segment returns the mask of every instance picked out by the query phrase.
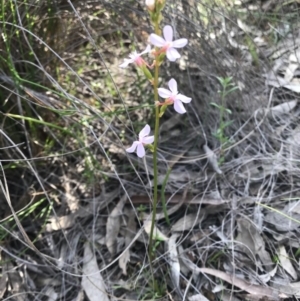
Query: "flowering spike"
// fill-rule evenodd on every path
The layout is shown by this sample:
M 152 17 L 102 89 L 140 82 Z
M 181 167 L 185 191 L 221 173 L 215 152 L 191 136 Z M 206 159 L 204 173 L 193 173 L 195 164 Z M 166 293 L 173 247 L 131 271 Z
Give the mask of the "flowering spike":
M 139 139 L 138 141 L 134 141 L 131 147 L 126 149 L 126 152 L 131 153 L 135 152 L 136 150 L 138 157 L 140 157 L 141 158 L 145 156 L 145 150 L 144 145 L 150 144 L 154 142 L 154 136 L 149 136 L 151 130 L 149 125 L 148 124 L 140 131 L 139 135 Z
M 177 59 L 181 57 L 179 53 L 175 48 L 181 48 L 187 45 L 188 41 L 187 39 L 183 38 L 173 41 L 173 30 L 171 26 L 170 25 L 166 25 L 163 29 L 163 34 L 164 38 L 161 37 L 155 34 L 151 34 L 150 37 L 150 43 L 157 47 L 163 48 L 163 51 L 167 53 L 166 54 L 167 58 L 171 61 L 175 61 Z

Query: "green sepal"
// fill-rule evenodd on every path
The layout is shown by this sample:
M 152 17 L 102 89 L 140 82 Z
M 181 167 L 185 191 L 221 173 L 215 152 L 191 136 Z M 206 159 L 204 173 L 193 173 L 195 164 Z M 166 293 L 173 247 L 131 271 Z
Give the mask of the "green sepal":
M 164 51 L 163 53 L 162 53 L 158 56 L 157 60 L 159 64 L 160 66 L 161 64 L 164 60 L 166 55 Z
M 148 144 L 146 145 L 147 149 L 149 149 L 153 154 L 154 150 L 154 145 L 150 144 Z
M 168 106 L 169 105 L 162 105 L 160 109 L 159 117 L 161 118 L 165 112 Z
M 161 1 L 156 1 L 156 9 L 158 12 L 162 11 L 165 5 L 165 2 L 167 1 L 163 0 L 159 0 Z
M 150 12 L 150 19 L 153 25 L 155 25 L 157 19 L 157 15 L 155 11 L 154 12 Z
M 148 66 L 143 65 L 141 68 L 141 69 L 148 80 L 153 80 L 153 77 L 151 73 L 147 67 Z

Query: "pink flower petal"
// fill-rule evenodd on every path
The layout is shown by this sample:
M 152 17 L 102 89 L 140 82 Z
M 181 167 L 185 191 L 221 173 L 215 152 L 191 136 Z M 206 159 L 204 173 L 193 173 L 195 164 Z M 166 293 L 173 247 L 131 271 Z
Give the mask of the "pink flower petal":
M 130 59 L 134 61 L 138 56 L 139 58 L 139 53 L 138 55 L 137 51 L 134 51 L 129 55 Z
M 164 88 L 158 88 L 158 93 L 160 97 L 165 98 L 169 98 L 172 94 L 173 93 L 169 90 Z
M 154 142 L 154 136 L 147 136 L 149 137 L 145 137 L 142 139 L 142 143 L 145 144 L 150 144 Z
M 138 145 L 139 144 L 141 144 L 137 141 L 134 141 L 131 147 L 126 149 L 126 152 L 131 153 L 133 153 L 136 149 Z
M 147 45 L 146 49 L 139 54 L 142 55 L 146 53 L 149 53 L 151 50 L 151 46 L 149 45 Z
M 159 47 L 163 47 L 166 43 L 166 41 L 161 37 L 155 34 L 150 34 L 150 40 L 151 44 L 153 44 L 155 46 Z
M 176 97 L 176 99 L 177 99 L 185 103 L 190 103 L 192 99 L 192 98 L 187 97 L 184 95 L 179 93 Z
M 142 158 L 143 157 L 145 156 L 145 149 L 142 143 L 140 143 L 139 145 L 138 143 L 137 149 L 137 153 L 138 157 Z
M 171 48 L 167 49 L 166 53 L 167 57 L 169 60 L 170 61 L 172 62 L 181 57 L 178 51 L 174 48 Z
M 181 48 L 187 45 L 188 41 L 187 39 L 183 38 L 181 39 L 176 40 L 172 43 L 172 47 L 177 48 Z
M 149 125 L 148 124 L 140 131 L 139 136 L 140 142 L 145 136 L 149 135 L 150 131 L 151 130 Z
M 172 42 L 173 38 L 173 30 L 171 26 L 170 25 L 166 25 L 163 29 L 163 35 L 165 39 L 165 41 L 170 42 Z
M 179 113 L 180 114 L 184 114 L 186 111 L 181 101 L 179 100 L 176 101 L 175 99 L 174 103 L 174 107 L 175 111 Z
M 177 84 L 176 80 L 172 78 L 168 83 L 168 85 L 172 93 L 173 94 L 175 94 L 175 96 L 178 92 L 177 88 Z
M 133 63 L 133 60 L 129 59 L 124 59 L 124 62 L 118 66 L 121 68 L 125 68 L 131 63 Z

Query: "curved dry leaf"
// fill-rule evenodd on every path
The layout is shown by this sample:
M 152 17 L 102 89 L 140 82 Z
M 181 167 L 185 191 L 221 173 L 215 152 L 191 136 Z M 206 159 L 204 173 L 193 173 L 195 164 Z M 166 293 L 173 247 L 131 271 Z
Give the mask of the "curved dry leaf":
M 119 259 L 119 267 L 121 268 L 124 275 L 127 275 L 127 264 L 130 260 L 130 250 L 128 249 L 126 249 L 122 254 Z
M 173 283 L 178 291 L 179 290 L 180 290 L 179 282 L 180 278 L 180 266 L 179 262 L 178 253 L 177 249 L 176 240 L 179 236 L 178 234 L 174 234 L 169 238 L 168 242 L 169 262 L 171 269 L 171 274 Z
M 156 240 L 163 241 L 167 241 L 168 239 L 168 237 L 163 234 L 156 226 L 155 224 L 154 226 L 153 235 L 153 239 Z M 149 236 L 150 234 L 152 222 L 150 218 L 149 218 L 144 221 L 144 227 L 145 231 Z
M 189 301 L 209 301 L 206 297 L 201 294 L 196 294 L 198 295 L 194 295 L 190 297 L 189 296 Z
M 271 112 L 276 114 L 277 115 L 285 114 L 288 113 L 293 110 L 296 106 L 298 102 L 297 100 L 291 100 L 293 101 L 286 102 L 278 105 L 271 108 L 270 107 Z
M 119 259 L 119 266 L 122 270 L 124 275 L 127 275 L 127 264 L 130 260 L 130 250 L 129 245 L 131 244 L 132 240 L 136 233 L 137 227 L 136 228 L 135 214 L 133 210 L 131 209 L 125 209 L 125 213 L 128 217 L 127 226 L 126 224 L 125 241 L 125 251 L 124 251 Z
M 274 208 L 273 209 L 273 210 L 268 212 L 265 217 L 265 222 L 267 222 L 271 224 L 279 231 L 285 232 L 292 231 L 300 227 L 300 214 L 295 213 L 292 211 L 290 211 L 291 206 L 295 205 L 290 203 L 289 203 L 281 210 Z
M 52 286 L 48 286 L 50 287 L 47 287 L 43 293 L 45 296 L 46 297 L 47 295 L 48 301 L 56 301 L 58 298 L 58 293 L 56 293 L 54 288 Z
M 197 225 L 202 222 L 202 220 L 206 217 L 206 213 L 204 209 L 200 209 L 202 210 L 198 213 L 195 213 L 186 215 L 178 220 L 171 228 L 172 232 L 177 232 L 189 230 L 196 226 Z
M 108 249 L 112 256 L 115 253 L 116 249 L 117 237 L 119 233 L 120 229 L 120 218 L 126 200 L 126 196 L 123 196 L 120 200 L 116 206 L 112 211 L 107 220 L 106 227 L 106 245 Z
M 218 165 L 218 162 L 216 154 L 206 145 L 203 145 L 203 149 L 207 157 L 209 163 L 215 172 L 219 174 L 222 174 L 222 172 Z
M 4 294 L 6 293 L 8 281 L 8 277 L 7 273 L 2 271 L 2 275 L 0 279 L 0 298 L 3 298 Z
M 208 268 L 198 268 L 199 271 L 203 273 L 211 275 L 221 279 L 247 292 L 252 295 L 264 297 L 267 296 L 273 298 L 277 298 L 276 293 L 270 288 L 252 284 L 227 273 L 221 271 Z M 279 296 L 278 299 L 279 301 Z
M 284 88 L 288 89 L 294 92 L 299 93 L 300 91 L 300 85 L 298 84 L 290 84 L 288 85 L 284 85 Z
M 277 267 L 279 266 L 276 265 L 273 270 L 272 270 L 265 274 L 259 275 L 258 276 L 259 279 L 264 283 L 265 283 L 269 282 L 272 277 L 274 277 L 277 271 Z
M 293 296 L 296 298 L 300 298 L 300 282 L 296 282 L 287 284 L 282 284 L 277 282 L 275 283 L 274 284 L 274 289 L 277 289 L 280 293 L 284 295 L 284 298 L 287 298 L 288 296 L 292 297 Z
M 181 272 L 184 276 L 187 276 L 191 270 L 189 266 L 184 262 L 188 260 L 183 248 L 182 245 L 179 245 L 177 249 L 178 249 L 178 255 L 180 264 L 180 268 Z
M 86 242 L 84 246 L 84 252 L 82 272 L 82 280 L 81 285 L 87 296 L 90 301 L 109 301 L 106 291 L 105 283 L 99 271 L 96 258 L 94 255 L 88 242 Z
M 265 243 L 258 230 L 254 223 L 249 220 L 244 218 L 239 218 L 241 219 L 237 219 L 238 235 L 235 240 L 241 243 L 236 247 L 242 248 L 245 253 L 249 255 L 250 258 L 253 258 L 254 255 L 258 255 L 262 262 L 266 270 L 269 271 L 273 269 L 273 263 L 270 254 L 266 251 L 265 247 Z
M 281 264 L 284 270 L 295 280 L 297 280 L 297 273 L 294 268 L 291 262 L 284 246 L 280 246 L 278 252 L 278 256 Z

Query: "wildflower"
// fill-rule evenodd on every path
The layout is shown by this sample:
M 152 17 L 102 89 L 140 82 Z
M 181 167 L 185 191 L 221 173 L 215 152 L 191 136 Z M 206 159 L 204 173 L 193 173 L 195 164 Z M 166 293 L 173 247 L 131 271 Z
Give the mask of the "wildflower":
M 141 54 L 142 55 L 146 53 L 148 53 L 151 51 L 151 47 L 149 44 L 146 49 L 140 53 L 137 53 L 137 51 L 132 52 L 129 56 L 129 59 L 125 58 L 124 61 L 119 67 L 124 68 L 125 68 L 131 63 L 135 63 L 138 67 L 142 67 L 146 65 L 147 65 L 145 61 L 141 58 Z
M 192 99 L 183 95 L 183 94 L 178 93 L 176 80 L 172 78 L 168 83 L 169 88 L 170 90 L 163 88 L 158 88 L 158 92 L 159 96 L 166 99 L 165 103 L 161 104 L 163 105 L 165 104 L 169 105 L 170 104 L 174 104 L 174 110 L 180 114 L 182 114 L 186 112 L 186 111 L 182 103 L 182 102 L 187 103 L 191 102 Z
M 181 57 L 179 53 L 175 48 L 181 48 L 187 45 L 188 41 L 187 39 L 183 38 L 173 41 L 173 30 L 171 26 L 170 25 L 166 25 L 163 29 L 163 34 L 164 38 L 161 37 L 155 34 L 151 34 L 150 37 L 150 42 L 157 47 L 163 48 L 163 52 L 167 52 L 166 53 L 167 58 L 171 61 L 175 61 L 177 59 Z
M 138 157 L 140 157 L 141 158 L 145 156 L 145 150 L 144 145 L 153 143 L 154 141 L 154 136 L 148 136 L 150 132 L 150 127 L 148 124 L 140 131 L 139 136 L 139 141 L 134 141 L 131 147 L 126 149 L 126 150 L 128 153 L 132 153 L 136 150 Z

